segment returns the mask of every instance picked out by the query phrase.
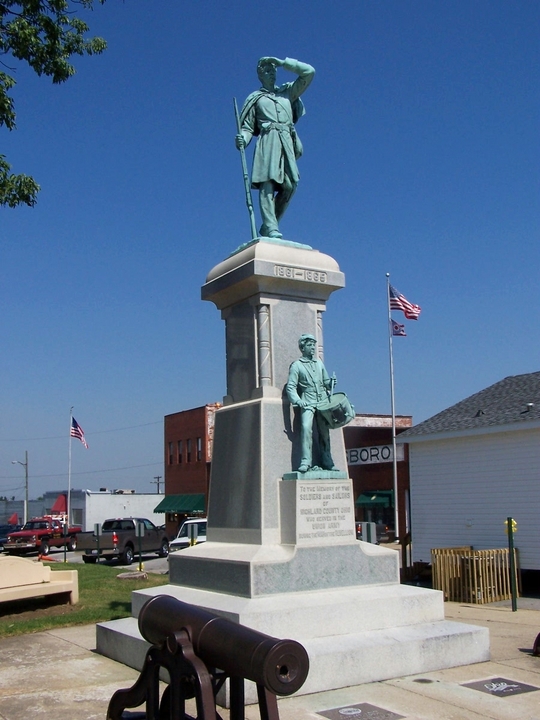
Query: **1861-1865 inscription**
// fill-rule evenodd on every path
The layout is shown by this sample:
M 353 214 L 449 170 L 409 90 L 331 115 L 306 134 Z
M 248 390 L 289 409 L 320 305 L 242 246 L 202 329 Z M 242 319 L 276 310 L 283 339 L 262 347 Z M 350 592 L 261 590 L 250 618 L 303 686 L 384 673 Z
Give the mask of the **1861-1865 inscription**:
M 323 284 L 328 282 L 328 276 L 326 272 L 322 271 L 305 268 L 291 267 L 293 266 L 274 265 L 274 275 L 278 277 L 283 277 L 291 279 L 300 280 L 311 282 L 323 283 Z

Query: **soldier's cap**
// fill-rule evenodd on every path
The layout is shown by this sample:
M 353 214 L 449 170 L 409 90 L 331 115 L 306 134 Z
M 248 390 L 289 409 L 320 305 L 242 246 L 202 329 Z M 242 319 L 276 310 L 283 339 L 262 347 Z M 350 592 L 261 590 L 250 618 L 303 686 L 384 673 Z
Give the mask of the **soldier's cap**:
M 316 338 L 311 334 L 305 333 L 307 334 L 302 334 L 298 342 L 300 349 L 302 349 L 303 345 L 309 340 L 310 340 L 316 343 Z
M 275 68 L 276 67 L 274 63 L 270 61 L 265 57 L 261 57 L 263 58 L 260 58 L 257 64 L 257 72 L 258 72 L 262 69 L 270 65 L 271 66 Z

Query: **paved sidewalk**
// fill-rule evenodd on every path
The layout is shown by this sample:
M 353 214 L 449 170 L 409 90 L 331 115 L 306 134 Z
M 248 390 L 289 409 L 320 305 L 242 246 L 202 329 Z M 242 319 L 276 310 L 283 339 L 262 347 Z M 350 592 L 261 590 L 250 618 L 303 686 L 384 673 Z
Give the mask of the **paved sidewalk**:
M 454 668 L 310 695 L 280 699 L 279 706 L 281 720 L 311 720 L 355 718 L 359 720 L 452 720 L 540 720 L 540 659 L 531 655 L 533 642 L 540 631 L 540 600 L 518 599 L 518 611 L 513 613 L 509 602 L 481 606 L 446 603 L 446 618 L 489 627 L 492 657 L 490 662 Z M 130 687 L 138 677 L 138 672 L 95 653 L 95 625 L 62 629 L 0 640 L 0 720 L 105 720 L 109 700 L 117 689 Z M 247 720 L 259 720 L 258 706 L 251 706 L 246 711 Z M 144 717 L 143 709 L 126 711 L 125 717 L 133 720 Z M 483 692 L 463 685 L 478 681 L 481 688 L 490 683 L 491 691 Z M 369 662 L 369 657 L 358 658 L 358 662 Z M 224 719 L 229 716 L 226 711 L 219 711 Z

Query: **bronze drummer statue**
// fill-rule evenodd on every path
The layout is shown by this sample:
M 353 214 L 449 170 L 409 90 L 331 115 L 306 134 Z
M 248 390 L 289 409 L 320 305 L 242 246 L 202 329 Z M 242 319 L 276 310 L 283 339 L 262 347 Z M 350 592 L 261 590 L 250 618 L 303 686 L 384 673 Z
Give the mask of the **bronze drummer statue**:
M 302 356 L 291 364 L 286 389 L 287 396 L 292 405 L 300 409 L 301 417 L 301 457 L 298 471 L 304 473 L 311 469 L 317 469 L 313 462 L 313 431 L 314 419 L 318 431 L 322 470 L 336 470 L 330 451 L 330 428 L 339 428 L 348 423 L 354 416 L 354 409 L 343 392 L 332 396 L 335 378 L 330 378 L 322 361 L 315 357 L 316 347 L 316 338 L 310 334 L 302 334 L 298 343 Z

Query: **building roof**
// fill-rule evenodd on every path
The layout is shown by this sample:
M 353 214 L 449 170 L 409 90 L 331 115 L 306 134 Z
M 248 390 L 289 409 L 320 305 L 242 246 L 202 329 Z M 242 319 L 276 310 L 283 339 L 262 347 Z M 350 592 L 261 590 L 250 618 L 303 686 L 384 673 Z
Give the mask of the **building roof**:
M 463 400 L 400 434 L 398 438 L 400 442 L 412 437 L 444 433 L 486 429 L 506 425 L 535 422 L 540 421 L 540 372 L 510 376 Z

